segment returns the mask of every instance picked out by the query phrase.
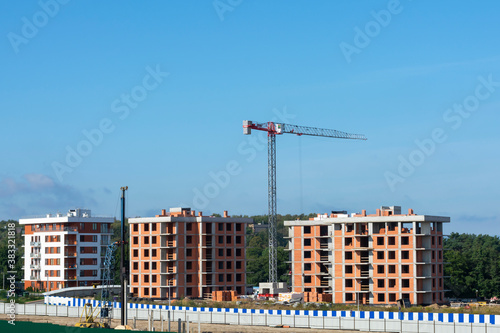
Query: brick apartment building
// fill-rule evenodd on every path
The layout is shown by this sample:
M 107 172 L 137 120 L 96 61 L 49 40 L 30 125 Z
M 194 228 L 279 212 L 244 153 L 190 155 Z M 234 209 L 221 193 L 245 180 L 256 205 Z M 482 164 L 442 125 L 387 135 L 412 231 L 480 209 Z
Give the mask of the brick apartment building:
M 49 290 L 80 286 L 90 286 L 95 283 L 101 283 L 101 263 L 107 247 L 111 239 L 111 225 L 114 221 L 114 217 L 92 217 L 90 210 L 76 209 L 70 211 L 65 215 L 59 213 L 54 216 L 49 214 L 41 218 L 34 218 L 20 219 L 20 224 L 25 226 L 24 243 L 25 254 L 24 261 L 24 287 L 28 288 Z
M 440 303 L 444 301 L 443 241 L 443 223 L 449 223 L 451 218 L 440 216 L 416 215 L 411 208 L 407 214 L 402 214 L 399 206 L 379 208 L 374 215 L 366 215 L 366 211 L 349 215 L 345 212 L 334 212 L 330 215 L 321 215 L 308 221 L 284 221 L 289 231 L 289 245 L 293 291 L 298 292 L 308 291 L 322 293 L 332 293 L 334 303 L 393 304 L 399 299 L 409 299 L 412 304 L 423 304 Z
M 212 291 L 225 290 L 234 290 L 239 294 L 244 294 L 246 287 L 246 256 L 245 249 L 247 224 L 252 223 L 252 218 L 233 218 L 228 216 L 226 210 L 223 217 L 203 216 L 201 211 L 197 214 L 189 208 L 171 208 L 168 214 L 165 209 L 155 217 L 129 219 L 130 229 L 130 291 L 135 297 L 173 299 L 185 296 L 193 298 L 211 297 Z

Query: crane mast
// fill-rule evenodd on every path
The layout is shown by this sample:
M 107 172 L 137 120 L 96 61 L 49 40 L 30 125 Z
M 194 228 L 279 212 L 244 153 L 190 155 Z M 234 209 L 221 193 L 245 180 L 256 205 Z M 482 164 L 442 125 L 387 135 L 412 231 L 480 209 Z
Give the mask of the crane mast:
M 244 120 L 243 123 L 243 134 L 250 135 L 252 129 L 267 132 L 268 136 L 268 219 L 269 241 L 269 282 L 275 284 L 278 282 L 277 271 L 277 220 L 276 189 L 276 135 L 287 134 L 304 135 L 325 137 L 345 139 L 366 140 L 365 136 L 361 134 L 353 134 L 336 130 L 302 126 L 271 122 L 264 123 L 260 123 Z

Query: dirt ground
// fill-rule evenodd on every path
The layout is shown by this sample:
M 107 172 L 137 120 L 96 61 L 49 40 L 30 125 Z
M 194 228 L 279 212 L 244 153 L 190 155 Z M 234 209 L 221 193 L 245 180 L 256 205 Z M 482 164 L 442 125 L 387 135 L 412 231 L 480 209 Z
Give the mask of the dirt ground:
M 327 330 L 296 328 L 290 328 L 255 326 L 222 325 L 213 324 L 201 324 L 201 332 L 210 333 L 245 333 L 250 332 L 254 333 L 265 332 L 272 332 L 277 333 L 281 332 L 285 333 L 310 333 L 316 331 L 324 332 L 332 330 Z M 78 322 L 78 318 L 43 316 L 36 316 L 16 315 L 16 321 L 29 321 L 37 323 L 49 323 L 61 325 L 72 326 Z M 136 320 L 136 329 L 146 332 L 148 324 L 146 320 Z M 198 323 L 190 323 L 190 333 L 198 333 Z M 171 322 L 171 332 L 178 332 L 177 322 Z M 161 331 L 161 323 L 155 320 L 154 325 L 155 331 Z M 113 320 L 111 325 L 113 329 L 120 324 L 120 320 Z M 336 332 L 340 332 L 351 333 L 355 332 L 360 333 L 360 331 L 336 330 Z M 164 331 L 167 331 L 168 325 L 166 321 L 164 323 Z M 131 320 L 128 324 L 133 327 L 133 323 Z

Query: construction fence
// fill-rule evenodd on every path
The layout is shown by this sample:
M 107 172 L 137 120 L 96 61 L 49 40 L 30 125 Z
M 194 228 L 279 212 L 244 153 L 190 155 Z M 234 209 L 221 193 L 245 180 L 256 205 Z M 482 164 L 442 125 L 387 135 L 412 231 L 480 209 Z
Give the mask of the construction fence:
M 204 308 L 172 306 L 145 304 L 132 304 L 128 304 L 127 316 L 128 320 L 147 320 L 151 317 L 155 320 L 176 320 L 214 324 L 221 324 L 259 326 L 285 326 L 301 328 L 357 330 L 375 332 L 401 332 L 432 333 L 436 332 L 451 333 L 500 333 L 499 316 L 491 315 L 483 315 L 440 313 L 386 312 L 366 311 L 333 311 L 311 310 L 274 310 L 223 308 Z M 79 317 L 85 303 L 98 305 L 98 301 L 61 297 L 53 297 L 46 299 L 46 304 L 16 304 L 16 314 L 50 316 Z M 8 303 L 0 304 L 0 313 L 8 314 L 11 310 Z M 117 301 L 113 310 L 113 318 L 120 318 L 120 305 Z

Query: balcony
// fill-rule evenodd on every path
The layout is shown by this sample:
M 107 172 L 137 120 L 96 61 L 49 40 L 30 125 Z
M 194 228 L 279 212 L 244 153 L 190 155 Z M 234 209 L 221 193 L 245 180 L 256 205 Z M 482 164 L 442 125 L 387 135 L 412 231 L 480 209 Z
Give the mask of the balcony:
M 161 270 L 162 275 L 163 274 L 175 274 L 176 272 L 176 271 L 175 267 L 167 267 Z
M 173 254 L 169 254 L 165 255 L 162 255 L 161 260 L 163 261 L 167 261 L 176 260 L 176 256 Z
M 41 253 L 30 253 L 30 257 L 33 258 L 41 258 Z
M 30 245 L 36 247 L 40 247 L 41 246 L 41 242 L 30 242 Z
M 75 240 L 67 240 L 63 243 L 66 245 L 71 246 L 75 246 L 77 245 L 77 241 Z
M 77 253 L 75 252 L 65 252 L 64 255 L 66 257 L 76 257 L 77 255 Z
M 365 278 L 369 277 L 369 271 L 362 271 L 360 272 L 360 276 L 361 278 Z
M 67 263 L 63 266 L 67 269 L 76 269 L 77 267 L 77 265 L 75 264 L 69 264 Z
M 65 276 L 65 280 L 75 280 L 78 278 L 75 276 Z
M 164 241 L 161 243 L 161 247 L 172 248 L 176 247 L 175 242 L 176 241 L 171 240 L 169 241 Z
M 30 276 L 30 280 L 33 281 L 40 281 L 41 280 L 39 276 Z
M 111 241 L 109 240 L 105 240 L 101 239 L 101 245 L 106 246 L 110 245 L 111 243 Z
M 30 269 L 36 270 L 40 270 L 41 269 L 39 264 L 37 265 L 30 265 Z

